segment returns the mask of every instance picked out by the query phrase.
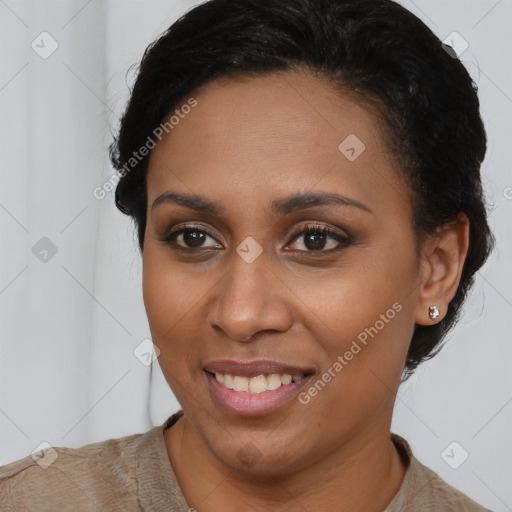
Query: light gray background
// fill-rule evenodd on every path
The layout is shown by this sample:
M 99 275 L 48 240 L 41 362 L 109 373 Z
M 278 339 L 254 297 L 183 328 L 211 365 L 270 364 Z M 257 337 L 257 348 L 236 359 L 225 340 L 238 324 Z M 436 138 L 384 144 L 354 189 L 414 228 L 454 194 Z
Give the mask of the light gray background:
M 184 0 L 146 1 L 111 0 L 49 1 L 0 0 L 0 235 L 0 465 L 25 456 L 45 440 L 54 446 L 75 446 L 147 430 L 179 408 L 157 365 L 144 366 L 132 352 L 150 334 L 141 295 L 141 263 L 130 221 L 116 210 L 111 196 L 97 201 L 91 192 L 113 174 L 107 158 L 107 148 L 125 104 L 134 73 L 126 70 L 138 63 L 145 47 L 180 15 L 198 2 Z M 489 139 L 489 151 L 482 171 L 491 209 L 490 222 L 497 238 L 497 249 L 480 274 L 463 318 L 440 355 L 422 367 L 398 393 L 393 430 L 408 439 L 417 457 L 446 480 L 495 512 L 512 510 L 512 384 L 510 331 L 512 326 L 512 279 L 509 263 L 512 259 L 512 190 L 511 155 L 512 74 L 510 65 L 512 0 L 405 0 L 401 3 L 424 20 L 442 40 L 456 30 L 470 45 L 461 57 L 479 87 L 483 116 Z M 454 440 L 470 454 L 458 469 L 452 469 L 440 455 Z M 46 30 L 60 45 L 53 54 L 44 60 L 30 46 Z M 57 253 L 43 263 L 31 250 L 45 236 L 56 246 Z

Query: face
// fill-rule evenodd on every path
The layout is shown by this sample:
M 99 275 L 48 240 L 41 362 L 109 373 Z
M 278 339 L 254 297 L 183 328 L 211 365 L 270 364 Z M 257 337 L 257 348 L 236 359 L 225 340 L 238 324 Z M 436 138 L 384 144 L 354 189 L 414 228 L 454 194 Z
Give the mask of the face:
M 159 363 L 196 436 L 220 464 L 235 470 L 283 474 L 299 469 L 333 453 L 353 450 L 375 436 L 388 432 L 394 398 L 413 331 L 418 298 L 419 264 L 413 232 L 411 195 L 381 137 L 376 113 L 333 89 L 323 78 L 289 72 L 255 78 L 212 81 L 192 95 L 197 103 L 153 149 L 148 170 L 148 206 L 143 263 L 143 295 L 153 340 L 160 351 Z

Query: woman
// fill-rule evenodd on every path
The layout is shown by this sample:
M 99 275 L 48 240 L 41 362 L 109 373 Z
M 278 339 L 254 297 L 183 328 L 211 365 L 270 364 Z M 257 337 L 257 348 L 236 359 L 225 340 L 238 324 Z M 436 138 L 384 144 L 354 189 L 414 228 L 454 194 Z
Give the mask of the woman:
M 58 448 L 10 464 L 0 469 L 2 499 L 8 510 L 159 510 L 238 511 L 245 510 L 478 511 L 486 510 L 443 480 L 415 459 L 406 440 L 389 432 L 398 384 L 439 349 L 493 243 L 486 216 L 479 174 L 487 146 L 476 89 L 463 65 L 418 18 L 391 0 L 212 0 L 191 10 L 147 49 L 110 157 L 121 178 L 116 188 L 116 206 L 136 222 L 143 261 L 144 301 L 160 366 L 183 410 L 152 431 L 72 449 Z

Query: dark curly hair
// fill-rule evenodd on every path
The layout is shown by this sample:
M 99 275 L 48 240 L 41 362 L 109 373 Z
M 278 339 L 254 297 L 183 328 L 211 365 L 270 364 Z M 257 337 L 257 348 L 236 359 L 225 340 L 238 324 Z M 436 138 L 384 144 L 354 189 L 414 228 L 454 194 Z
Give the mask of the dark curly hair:
M 415 326 L 402 379 L 407 379 L 419 364 L 437 353 L 445 336 L 457 320 L 464 300 L 474 281 L 475 272 L 484 264 L 495 243 L 488 225 L 479 169 L 486 153 L 486 134 L 480 114 L 476 85 L 452 49 L 444 45 L 420 19 L 393 0 L 210 0 L 192 9 L 177 21 L 146 49 L 117 137 L 110 147 L 111 162 L 119 175 L 114 201 L 118 209 L 132 218 L 138 230 L 139 249 L 143 253 L 147 203 L 146 174 L 150 152 L 134 161 L 133 154 L 149 142 L 155 130 L 184 99 L 207 82 L 222 76 L 264 74 L 282 71 L 308 70 L 321 76 L 360 102 L 373 105 L 382 120 L 381 130 L 388 146 L 395 156 L 414 195 L 414 226 L 418 241 L 444 224 L 455 221 L 462 211 L 470 221 L 470 243 L 459 286 L 443 320 L 432 326 Z

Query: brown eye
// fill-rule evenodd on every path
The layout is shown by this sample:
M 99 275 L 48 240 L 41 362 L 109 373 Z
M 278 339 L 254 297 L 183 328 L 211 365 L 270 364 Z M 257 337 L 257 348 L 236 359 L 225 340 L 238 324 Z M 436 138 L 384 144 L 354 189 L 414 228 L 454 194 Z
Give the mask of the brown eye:
M 181 234 L 183 242 L 186 246 L 191 247 L 200 247 L 204 242 L 208 235 L 198 230 L 184 229 Z
M 186 226 L 182 228 L 174 231 L 159 240 L 175 249 L 189 251 L 187 250 L 201 249 L 222 248 L 215 240 L 211 234 L 205 230 L 194 226 Z M 214 243 L 210 245 L 204 245 L 208 239 L 211 239 Z
M 324 226 L 310 225 L 291 235 L 293 236 L 292 240 L 302 240 L 300 247 L 304 247 L 295 250 L 302 252 L 329 252 L 341 249 L 347 247 L 350 243 L 349 238 L 331 229 Z

